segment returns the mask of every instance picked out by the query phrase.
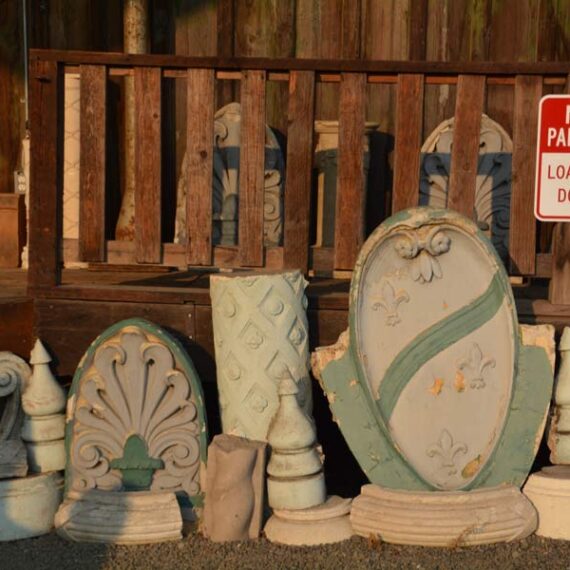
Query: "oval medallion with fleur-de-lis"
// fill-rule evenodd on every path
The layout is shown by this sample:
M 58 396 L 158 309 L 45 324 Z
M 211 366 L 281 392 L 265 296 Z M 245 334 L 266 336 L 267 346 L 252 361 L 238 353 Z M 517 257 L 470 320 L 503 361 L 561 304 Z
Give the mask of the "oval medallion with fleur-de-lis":
M 335 346 L 317 350 L 313 358 L 313 371 L 321 379 L 332 410 L 352 450 L 372 482 L 391 488 L 461 490 L 501 483 L 521 483 L 529 469 L 536 450 L 537 435 L 543 427 L 553 374 L 544 349 L 522 345 L 510 284 L 502 264 L 491 244 L 472 221 L 451 211 L 419 208 L 400 212 L 382 224 L 364 244 L 356 264 L 351 285 L 349 331 Z

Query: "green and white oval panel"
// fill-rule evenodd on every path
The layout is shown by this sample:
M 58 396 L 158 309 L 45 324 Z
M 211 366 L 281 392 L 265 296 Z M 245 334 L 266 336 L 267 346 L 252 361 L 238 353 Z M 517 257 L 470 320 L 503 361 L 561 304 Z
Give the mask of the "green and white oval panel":
M 321 377 L 332 410 L 356 458 L 372 482 L 391 488 L 461 490 L 504 483 L 521 484 L 530 469 L 542 431 L 552 385 L 552 370 L 544 349 L 522 346 L 511 288 L 505 271 L 490 242 L 479 231 L 473 222 L 451 211 L 419 208 L 401 212 L 384 223 L 374 232 L 362 248 L 354 271 L 350 294 L 349 331 L 337 346 L 318 350 L 313 359 L 316 374 Z

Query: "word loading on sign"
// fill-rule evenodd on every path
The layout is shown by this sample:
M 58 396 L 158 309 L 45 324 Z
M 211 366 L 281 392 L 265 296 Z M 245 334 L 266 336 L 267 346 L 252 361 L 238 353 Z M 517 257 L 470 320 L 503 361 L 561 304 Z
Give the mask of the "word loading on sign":
M 542 98 L 539 105 L 535 198 L 535 216 L 542 221 L 570 220 L 570 95 L 550 95 Z

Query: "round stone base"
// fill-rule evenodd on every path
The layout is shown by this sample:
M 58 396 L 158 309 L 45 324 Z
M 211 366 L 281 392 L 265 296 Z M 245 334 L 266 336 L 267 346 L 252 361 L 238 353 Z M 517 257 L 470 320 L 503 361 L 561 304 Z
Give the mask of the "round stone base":
M 58 534 L 70 540 L 78 541 L 123 544 L 141 544 L 181 539 L 182 523 L 181 511 L 174 493 L 140 492 L 121 492 L 93 490 L 82 492 L 70 491 L 55 517 L 55 526 Z
M 39 536 L 48 533 L 54 526 L 54 516 L 62 498 L 63 484 L 63 477 L 58 473 L 48 473 L 46 474 L 31 475 L 21 478 L 0 480 L 0 541 L 8 541 Z
M 532 503 L 538 512 L 538 527 L 535 534 L 549 538 L 570 540 L 570 466 L 558 465 L 544 468 L 539 472 L 530 476 L 523 490 L 524 493 Z
M 351 499 L 344 499 L 337 496 L 328 497 L 326 502 L 316 507 L 302 510 L 275 510 L 273 515 L 266 524 L 264 531 L 268 540 L 272 542 L 289 545 L 305 545 L 305 546 L 334 543 L 349 539 L 353 534 L 349 516 L 351 505 Z
M 388 543 L 448 547 L 506 542 L 528 536 L 537 528 L 537 514 L 532 505 L 516 487 L 504 486 L 465 492 L 418 492 L 387 489 L 374 485 L 365 485 L 358 497 L 353 502 L 350 518 L 355 533 L 365 537 L 375 536 Z

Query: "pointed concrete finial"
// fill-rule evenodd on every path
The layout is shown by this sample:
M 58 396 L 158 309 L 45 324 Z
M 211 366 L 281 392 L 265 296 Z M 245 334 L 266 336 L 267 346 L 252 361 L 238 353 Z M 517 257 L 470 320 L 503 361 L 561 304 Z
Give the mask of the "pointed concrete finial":
M 52 361 L 52 358 L 39 338 L 38 338 L 30 355 L 30 363 L 34 365 L 39 364 L 46 364 Z

